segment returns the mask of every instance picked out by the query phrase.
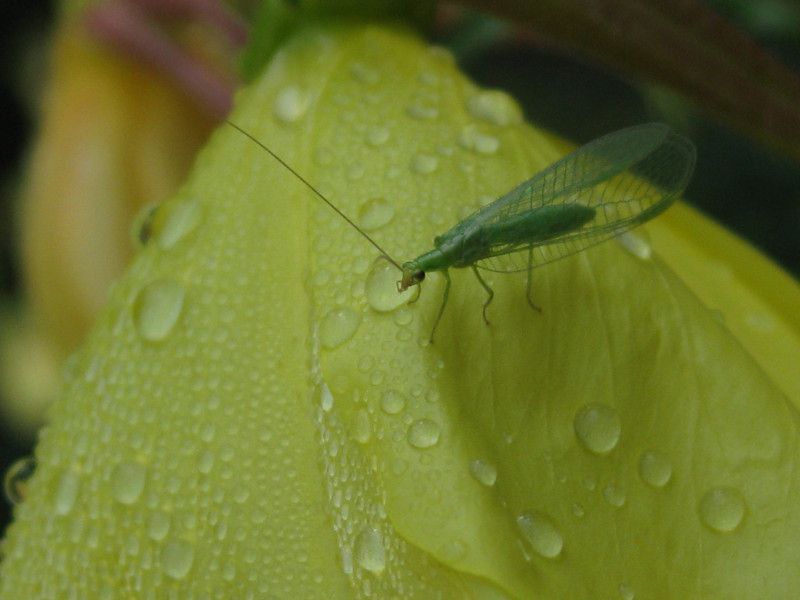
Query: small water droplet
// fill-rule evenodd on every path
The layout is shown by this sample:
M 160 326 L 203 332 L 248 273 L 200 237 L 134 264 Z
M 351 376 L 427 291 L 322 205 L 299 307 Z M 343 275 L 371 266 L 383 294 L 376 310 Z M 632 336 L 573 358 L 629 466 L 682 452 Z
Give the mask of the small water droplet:
M 664 487 L 670 481 L 672 474 L 672 466 L 669 460 L 665 456 L 658 452 L 654 451 L 646 451 L 641 455 L 639 463 L 639 474 L 642 480 L 649 485 L 658 488 Z
M 27 493 L 28 483 L 35 471 L 37 465 L 35 458 L 29 456 L 16 460 L 6 471 L 3 482 L 3 487 L 6 498 L 11 505 L 16 505 L 24 501 Z
M 730 487 L 717 487 L 709 490 L 700 501 L 699 509 L 702 522 L 708 527 L 716 532 L 725 533 L 735 530 L 742 522 L 745 512 L 745 503 L 744 499 L 739 491 Z
M 578 518 L 582 518 L 585 514 L 585 510 L 583 506 L 579 503 L 573 503 L 571 509 L 572 507 L 572 514 L 576 517 Z
M 192 198 L 178 204 L 163 207 L 170 210 L 164 217 L 163 225 L 159 223 L 160 211 L 155 215 L 153 227 L 159 247 L 165 250 L 170 249 L 183 239 L 187 238 L 200 222 L 203 212 L 202 204 L 197 200 Z
M 411 167 L 413 171 L 420 174 L 429 174 L 433 172 L 438 168 L 439 160 L 436 156 L 428 154 L 419 154 L 414 157 Z
M 194 546 L 188 542 L 181 540 L 173 540 L 165 544 L 161 552 L 161 567 L 165 574 L 174 579 L 178 580 L 184 578 L 191 569 L 194 558 Z
M 603 495 L 608 504 L 617 508 L 620 508 L 626 504 L 626 495 L 624 489 L 617 485 L 610 484 L 603 489 Z
M 436 119 L 439 115 L 439 110 L 435 106 L 427 105 L 420 103 L 415 103 L 407 107 L 406 111 L 408 115 L 414 118 L 424 120 L 431 120 Z
M 365 294 L 370 307 L 379 312 L 390 312 L 406 304 L 414 291 L 409 289 L 398 293 L 396 282 L 399 276 L 396 268 L 385 260 L 377 260 L 368 275 L 365 286 Z
M 132 308 L 134 324 L 139 335 L 145 340 L 155 342 L 164 340 L 170 333 L 179 319 L 184 303 L 184 287 L 172 280 L 165 279 L 153 282 L 147 285 L 140 290 L 135 299 Z
M 147 528 L 148 536 L 155 541 L 160 541 L 164 539 L 169 531 L 171 524 L 171 520 L 168 514 L 157 510 L 150 514 L 148 521 Z
M 406 401 L 405 397 L 399 392 L 392 389 L 385 391 L 381 398 L 381 409 L 387 414 L 394 415 L 403 411 L 405 407 Z
M 621 246 L 630 253 L 641 260 L 649 260 L 652 256 L 652 247 L 645 237 L 643 233 L 636 233 L 628 231 L 619 235 L 616 239 Z
M 333 408 L 334 402 L 334 398 L 329 387 L 328 387 L 324 382 L 321 386 L 320 395 L 320 406 L 324 412 L 329 412 Z
M 621 583 L 618 588 L 619 594 L 621 600 L 635 600 L 635 593 L 631 587 L 625 583 Z
M 287 124 L 294 123 L 304 116 L 310 104 L 310 99 L 309 95 L 295 86 L 288 86 L 279 92 L 273 106 L 273 112 L 276 118 L 280 121 Z
M 414 447 L 420 449 L 424 449 L 432 447 L 438 443 L 441 433 L 440 426 L 436 422 L 429 419 L 420 419 L 412 422 L 407 431 L 407 441 Z
M 550 517 L 538 511 L 527 511 L 520 514 L 516 520 L 518 528 L 527 544 L 539 555 L 546 558 L 555 558 L 559 556 L 563 548 L 563 537 Z
M 480 459 L 476 459 L 470 462 L 469 469 L 471 474 L 477 481 L 489 488 L 495 484 L 497 476 L 497 471 L 495 466 L 490 463 Z
M 359 409 L 355 414 L 355 418 L 353 432 L 353 439 L 359 443 L 366 444 L 370 440 L 372 433 L 371 423 L 367 411 L 363 409 Z
M 116 466 L 111 477 L 112 491 L 112 495 L 118 502 L 128 505 L 134 504 L 139 498 L 144 488 L 146 471 L 145 466 L 138 463 L 126 462 Z
M 71 471 L 65 471 L 60 478 L 55 494 L 54 507 L 56 514 L 63 515 L 69 514 L 74 506 L 80 489 L 80 480 L 77 474 Z
M 471 96 L 467 102 L 467 107 L 469 111 L 474 117 L 499 126 L 506 126 L 522 123 L 522 113 L 517 103 L 507 94 L 498 90 L 485 90 Z
M 350 72 L 353 78 L 359 82 L 371 85 L 375 84 L 381 79 L 378 71 L 374 70 L 359 62 L 356 62 L 350 65 Z
M 386 225 L 391 221 L 395 214 L 395 208 L 383 198 L 374 198 L 364 203 L 359 210 L 359 224 L 362 229 L 369 231 L 376 230 Z
M 361 315 L 352 309 L 345 307 L 335 309 L 329 312 L 323 319 L 319 329 L 320 340 L 323 346 L 329 349 L 336 348 L 351 339 L 356 332 L 361 322 Z
M 383 126 L 372 126 L 367 133 L 367 140 L 370 145 L 375 146 L 379 146 L 384 144 L 390 139 L 390 133 L 389 129 Z
M 586 449 L 597 454 L 606 454 L 615 448 L 619 440 L 621 432 L 621 423 L 616 410 L 609 406 L 601 404 L 588 404 L 578 411 L 574 419 L 574 429 L 579 440 Z
M 481 154 L 492 154 L 497 152 L 500 146 L 500 142 L 498 138 L 488 134 L 481 133 L 475 125 L 465 125 L 459 137 L 459 144 L 466 149 L 474 151 Z
M 360 532 L 355 542 L 354 554 L 356 562 L 364 569 L 375 574 L 379 574 L 383 572 L 385 568 L 385 552 L 382 533 L 376 529 L 367 525 Z
M 454 562 L 461 561 L 467 554 L 468 548 L 466 544 L 459 540 L 452 540 L 441 545 L 439 549 L 439 554 L 445 561 Z

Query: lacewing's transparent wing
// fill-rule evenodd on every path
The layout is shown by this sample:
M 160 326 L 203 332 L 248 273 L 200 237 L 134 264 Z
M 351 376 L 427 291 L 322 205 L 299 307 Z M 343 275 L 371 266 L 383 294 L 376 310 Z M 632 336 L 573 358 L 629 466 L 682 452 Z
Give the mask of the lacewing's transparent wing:
M 476 265 L 485 270 L 502 272 L 519 271 L 542 265 L 576 253 L 620 234 L 652 218 L 662 212 L 685 190 L 694 168 L 696 152 L 692 143 L 663 124 L 653 123 L 624 129 L 597 139 L 571 153 L 460 223 L 443 238 L 468 228 L 479 229 L 551 205 L 581 204 L 595 210 L 594 218 L 579 229 L 533 243 L 522 240 L 492 246 Z

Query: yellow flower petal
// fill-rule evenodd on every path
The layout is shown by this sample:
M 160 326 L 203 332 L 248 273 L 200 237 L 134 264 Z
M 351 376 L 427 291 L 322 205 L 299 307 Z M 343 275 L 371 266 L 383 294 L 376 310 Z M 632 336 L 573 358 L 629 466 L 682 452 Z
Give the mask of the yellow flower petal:
M 201 155 L 187 184 L 154 218 L 151 239 L 120 283 L 82 351 L 36 454 L 40 465 L 4 545 L 0 596 L 46 597 L 142 594 L 321 598 L 530 597 L 783 597 L 800 583 L 794 564 L 798 539 L 797 410 L 723 325 L 662 262 L 610 243 L 536 271 L 533 290 L 544 314 L 533 312 L 524 300 L 524 277 L 495 276 L 489 328 L 480 317 L 484 292 L 469 272 L 454 272 L 451 299 L 434 345 L 423 344 L 439 306 L 442 280 L 427 279 L 417 304 L 393 306 L 381 286 L 391 285 L 371 246 L 244 136 L 228 126 L 219 131 Z M 486 118 L 486 103 L 470 101 L 480 91 L 462 77 L 444 52 L 427 48 L 407 33 L 377 28 L 307 30 L 278 53 L 267 72 L 239 97 L 234 120 L 265 142 L 358 221 L 398 259 L 411 258 L 464 213 L 550 163 L 558 154 L 544 135 L 512 118 Z M 504 98 L 493 110 L 514 111 L 514 103 Z

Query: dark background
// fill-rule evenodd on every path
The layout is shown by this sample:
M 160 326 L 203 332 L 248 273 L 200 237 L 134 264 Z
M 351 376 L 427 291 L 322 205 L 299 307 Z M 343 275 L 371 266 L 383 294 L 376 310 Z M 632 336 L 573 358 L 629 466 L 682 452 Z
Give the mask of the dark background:
M 800 275 L 800 165 L 708 119 L 699 109 L 664 89 L 629 80 L 601 67 L 529 43 L 522 45 L 498 36 L 505 26 L 490 19 L 474 18 L 441 35 L 438 41 L 454 48 L 464 69 L 481 85 L 506 89 L 521 102 L 529 120 L 580 143 L 628 125 L 659 119 L 689 132 L 698 149 L 698 165 L 686 197 L 690 202 L 761 249 L 795 276 Z M 5 46 L 0 58 L 0 220 L 0 306 L 10 304 L 20 293 L 20 279 L 14 251 L 14 203 L 28 142 L 35 122 L 37 93 L 46 75 L 47 40 L 56 10 L 47 1 L 3 2 L 0 11 L 0 37 Z M 800 65 L 800 4 L 792 0 L 716 0 L 713 4 L 790 65 Z M 0 469 L 3 473 L 16 458 L 30 454 L 33 440 L 24 440 L 0 422 Z M 0 499 L 0 532 L 5 528 L 10 512 L 7 503 Z

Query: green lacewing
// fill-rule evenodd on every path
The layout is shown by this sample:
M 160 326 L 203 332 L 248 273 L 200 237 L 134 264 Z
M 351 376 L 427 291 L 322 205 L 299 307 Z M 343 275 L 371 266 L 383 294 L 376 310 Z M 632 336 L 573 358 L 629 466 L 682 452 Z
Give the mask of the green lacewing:
M 431 342 L 447 303 L 450 287 L 449 268 L 471 268 L 488 296 L 483 306 L 483 316 L 488 325 L 486 312 L 494 293 L 479 271 L 509 272 L 528 271 L 527 294 L 529 305 L 538 310 L 531 298 L 531 271 L 535 268 L 574 254 L 617 236 L 659 215 L 684 191 L 694 170 L 696 151 L 692 142 L 660 123 L 650 123 L 627 128 L 608 134 L 582 146 L 469 216 L 433 240 L 433 249 L 401 264 L 394 260 L 368 235 L 311 184 L 265 145 L 231 121 L 230 125 L 252 140 L 285 167 L 365 238 L 392 264 L 400 270 L 401 278 L 397 283 L 399 293 L 420 284 L 429 272 L 440 271 L 446 281 L 442 302 L 431 333 Z

